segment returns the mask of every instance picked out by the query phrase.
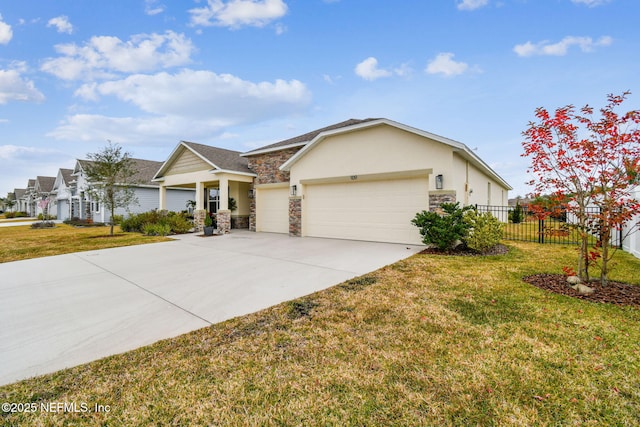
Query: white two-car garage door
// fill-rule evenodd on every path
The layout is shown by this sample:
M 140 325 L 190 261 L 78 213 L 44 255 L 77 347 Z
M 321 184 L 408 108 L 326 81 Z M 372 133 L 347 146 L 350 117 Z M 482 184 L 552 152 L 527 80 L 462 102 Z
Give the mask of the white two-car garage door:
M 428 209 L 428 177 L 370 181 L 351 181 L 337 183 L 306 185 L 303 215 L 304 235 L 309 236 L 386 242 L 421 244 L 419 231 L 411 222 L 417 212 Z
M 256 188 L 256 231 L 261 232 L 289 233 L 289 189 L 287 185 L 286 187 L 278 187 Z

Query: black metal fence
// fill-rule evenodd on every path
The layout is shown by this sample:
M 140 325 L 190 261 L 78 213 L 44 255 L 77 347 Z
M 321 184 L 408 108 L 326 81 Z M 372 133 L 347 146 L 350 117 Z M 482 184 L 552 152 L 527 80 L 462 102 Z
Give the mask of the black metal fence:
M 577 218 L 574 214 L 563 208 L 558 208 L 542 212 L 538 210 L 534 211 L 527 206 L 521 206 L 518 213 L 516 207 L 508 206 L 475 205 L 479 212 L 489 212 L 505 224 L 503 235 L 504 240 L 530 241 L 539 243 L 562 244 L 579 244 L 580 236 Z M 623 241 L 622 230 L 613 230 L 611 238 L 611 246 L 622 247 Z M 596 243 L 599 238 L 597 227 L 592 226 L 590 232 L 591 243 Z M 600 212 L 598 207 L 587 208 L 587 215 L 595 218 Z

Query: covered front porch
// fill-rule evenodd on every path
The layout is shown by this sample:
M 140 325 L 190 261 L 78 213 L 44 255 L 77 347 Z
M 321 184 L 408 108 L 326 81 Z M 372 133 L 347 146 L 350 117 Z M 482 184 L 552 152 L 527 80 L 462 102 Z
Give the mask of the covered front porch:
M 214 220 L 220 233 L 226 233 L 233 229 L 249 229 L 250 204 L 252 195 L 253 178 L 250 174 L 236 173 L 227 171 L 211 170 L 205 171 L 164 176 L 160 184 L 159 199 L 159 209 L 166 209 L 166 192 L 168 187 L 187 188 L 195 189 L 194 223 L 197 231 L 201 231 L 204 226 L 206 216 L 210 215 Z

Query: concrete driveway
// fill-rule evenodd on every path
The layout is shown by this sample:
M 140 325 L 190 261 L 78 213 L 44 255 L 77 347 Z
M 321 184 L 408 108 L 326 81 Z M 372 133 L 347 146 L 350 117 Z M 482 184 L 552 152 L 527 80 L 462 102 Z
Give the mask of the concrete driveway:
M 127 351 L 238 316 L 253 312 L 324 289 L 405 258 L 421 250 L 418 246 L 313 238 L 293 238 L 283 235 L 234 230 L 233 234 L 205 238 L 194 235 L 183 235 L 170 242 L 85 252 L 0 264 L 0 385 L 92 361 L 110 355 Z

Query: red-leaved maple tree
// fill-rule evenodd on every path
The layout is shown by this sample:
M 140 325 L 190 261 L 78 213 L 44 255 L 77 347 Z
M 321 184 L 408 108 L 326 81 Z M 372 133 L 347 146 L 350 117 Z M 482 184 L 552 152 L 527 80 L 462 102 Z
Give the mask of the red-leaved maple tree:
M 555 199 L 564 202 L 580 236 L 580 242 L 577 274 L 584 280 L 589 280 L 589 266 L 597 263 L 600 268 L 600 279 L 604 285 L 608 281 L 609 262 L 615 251 L 611 249 L 611 239 L 614 232 L 622 229 L 640 210 L 640 202 L 632 197 L 632 191 L 640 182 L 640 111 L 636 110 L 618 114 L 618 109 L 631 92 L 625 92 L 621 95 L 608 95 L 608 104 L 599 110 L 600 116 L 594 119 L 594 109 L 588 105 L 578 110 L 571 105 L 559 108 L 552 114 L 544 108 L 535 109 L 537 121 L 529 123 L 527 130 L 523 132 L 524 157 L 530 158 L 531 166 L 529 170 L 536 178 L 529 183 L 534 186 L 536 195 L 549 194 Z M 637 229 L 640 224 L 635 224 L 629 231 Z M 595 236 L 597 244 L 590 246 Z

